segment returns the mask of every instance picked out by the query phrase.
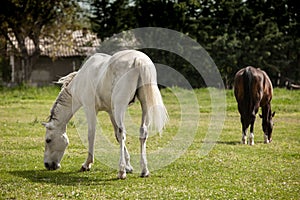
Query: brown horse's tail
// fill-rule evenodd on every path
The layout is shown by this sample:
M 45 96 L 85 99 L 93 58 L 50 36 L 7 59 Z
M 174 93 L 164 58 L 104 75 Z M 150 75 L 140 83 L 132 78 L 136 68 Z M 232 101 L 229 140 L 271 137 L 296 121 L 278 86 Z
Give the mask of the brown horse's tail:
M 246 110 L 246 116 L 252 116 L 254 111 L 253 106 L 254 108 L 253 102 L 252 93 L 253 75 L 249 67 L 247 67 L 244 72 L 243 74 L 244 96 L 244 102 Z M 255 114 L 254 115 L 255 117 Z

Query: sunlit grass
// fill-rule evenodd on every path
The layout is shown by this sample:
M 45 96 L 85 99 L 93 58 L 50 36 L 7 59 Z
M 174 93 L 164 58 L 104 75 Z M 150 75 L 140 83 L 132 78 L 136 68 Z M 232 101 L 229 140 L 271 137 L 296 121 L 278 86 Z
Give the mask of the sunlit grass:
M 134 199 L 277 199 L 299 199 L 300 187 L 300 91 L 288 91 L 284 89 L 275 89 L 272 107 L 276 112 L 273 142 L 267 145 L 263 143 L 263 135 L 261 125 L 261 120 L 258 116 L 255 126 L 255 146 L 240 145 L 241 133 L 241 126 L 236 103 L 231 90 L 226 91 L 227 97 L 226 101 L 227 107 L 226 119 L 223 130 L 214 147 L 207 156 L 202 157 L 198 156 L 211 118 L 211 104 L 208 89 L 198 89 L 193 92 L 176 88 L 162 90 L 162 95 L 170 116 L 170 121 L 162 135 L 155 134 L 148 139 L 148 152 L 165 147 L 177 132 L 180 124 L 181 116 L 180 104 L 185 103 L 189 105 L 189 101 L 180 101 L 174 93 L 188 94 L 195 93 L 199 104 L 200 118 L 193 143 L 181 157 L 166 167 L 151 172 L 151 177 L 144 179 L 139 177 L 140 167 L 134 168 L 137 173 L 129 174 L 125 181 L 116 179 L 117 172 L 116 168 L 110 168 L 97 159 L 91 171 L 86 173 L 78 172 L 87 155 L 87 150 L 81 141 L 76 129 L 76 124 L 73 119 L 68 126 L 68 133 L 70 144 L 61 164 L 62 168 L 56 171 L 45 171 L 43 164 L 44 138 L 45 131 L 40 122 L 46 121 L 51 107 L 60 88 L 50 87 L 38 88 L 1 89 L 0 98 L 0 154 L 0 194 L 3 199 Z M 138 102 L 129 109 L 128 115 L 132 119 L 126 122 L 131 124 L 127 129 L 128 133 L 127 144 L 128 148 L 132 154 L 139 154 L 139 148 L 138 132 L 140 121 L 140 108 Z M 113 129 L 107 114 L 100 113 L 98 119 L 104 134 L 116 145 Z

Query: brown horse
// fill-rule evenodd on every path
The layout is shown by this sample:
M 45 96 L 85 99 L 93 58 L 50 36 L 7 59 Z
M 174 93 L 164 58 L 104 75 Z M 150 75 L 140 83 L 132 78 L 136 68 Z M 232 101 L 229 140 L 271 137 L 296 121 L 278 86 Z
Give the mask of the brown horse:
M 264 134 L 264 142 L 268 143 L 272 141 L 272 136 L 273 124 L 272 119 L 276 113 L 271 111 L 271 102 L 273 93 L 273 89 L 272 84 L 267 74 L 262 70 L 249 66 L 238 71 L 235 76 L 234 83 L 234 92 L 238 105 L 238 109 L 241 117 L 242 129 L 242 143 L 247 145 L 247 135 L 246 137 L 248 127 L 250 126 L 249 144 L 254 146 L 254 134 L 253 132 L 254 124 L 259 107 L 262 107 L 262 115 L 259 116 L 262 118 L 262 126 Z

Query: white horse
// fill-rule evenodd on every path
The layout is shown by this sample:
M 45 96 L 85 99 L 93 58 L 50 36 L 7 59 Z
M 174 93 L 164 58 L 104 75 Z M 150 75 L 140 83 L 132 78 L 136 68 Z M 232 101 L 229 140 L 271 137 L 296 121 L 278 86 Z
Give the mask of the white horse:
M 116 138 L 120 145 L 120 157 L 118 178 L 122 179 L 126 179 L 126 172 L 132 172 L 133 169 L 130 163 L 130 156 L 125 145 L 126 135 L 126 130 L 124 124 L 124 118 L 127 107 L 137 97 L 141 104 L 142 110 L 142 117 L 140 129 L 141 159 L 140 162 L 142 170 L 141 177 L 145 177 L 149 176 L 149 171 L 147 166 L 146 151 L 146 142 L 148 135 L 148 131 L 152 126 L 156 131 L 161 132 L 168 119 L 168 115 L 157 85 L 156 70 L 154 65 L 148 56 L 141 52 L 133 50 L 125 50 L 117 53 L 112 56 L 98 53 L 90 57 L 78 72 L 74 72 L 61 79 L 57 82 L 63 84 L 62 88 L 51 110 L 50 118 L 48 122 L 42 124 L 46 127 L 44 164 L 48 170 L 54 170 L 60 168 L 60 163 L 69 142 L 66 132 L 66 126 L 73 115 L 80 107 L 83 107 L 86 117 L 88 125 L 88 157 L 82 166 L 81 171 L 89 171 L 94 160 L 94 148 L 95 138 L 96 116 L 99 111 L 106 111 L 109 115 L 114 128 Z

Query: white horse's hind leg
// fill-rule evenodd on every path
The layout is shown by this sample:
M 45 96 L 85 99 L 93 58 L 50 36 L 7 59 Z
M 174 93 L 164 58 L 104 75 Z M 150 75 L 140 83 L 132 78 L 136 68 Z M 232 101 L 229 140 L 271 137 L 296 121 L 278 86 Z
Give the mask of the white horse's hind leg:
M 141 177 L 148 177 L 150 173 L 149 172 L 147 165 L 146 150 L 146 141 L 148 137 L 147 127 L 144 125 L 142 125 L 140 129 L 140 137 L 141 153 L 141 158 L 140 163 L 142 171 L 141 173 Z
M 120 145 L 120 152 L 119 169 L 118 178 L 121 179 L 125 179 L 126 177 L 126 158 L 129 159 L 129 156 L 126 157 L 126 151 L 128 155 L 127 149 L 125 145 L 126 139 L 126 132 L 125 127 L 123 122 L 124 120 L 125 113 L 127 106 L 128 105 L 122 105 L 121 102 L 114 103 L 115 107 L 114 108 L 114 114 L 112 114 L 114 120 L 117 128 L 116 129 L 116 138 Z
M 120 145 L 120 154 L 119 169 L 118 178 L 121 179 L 125 179 L 126 177 L 126 166 L 125 153 L 125 149 L 126 133 L 125 128 L 119 128 L 117 135 L 118 140 Z
M 124 150 L 124 151 L 126 166 L 126 172 L 131 173 L 133 172 L 133 168 L 130 163 L 130 155 L 127 149 L 126 144 Z M 118 127 L 112 115 L 113 114 L 110 114 L 110 118 L 114 128 L 116 138 L 119 143 L 118 136 Z
M 113 89 L 111 98 L 112 112 L 112 117 L 114 120 L 117 127 L 117 139 L 120 145 L 120 159 L 119 168 L 120 166 L 118 178 L 122 179 L 126 179 L 126 169 L 132 172 L 132 168 L 129 162 L 130 157 L 125 145 L 126 137 L 126 133 L 125 129 L 124 122 L 125 113 L 130 102 L 134 97 L 139 77 L 138 72 L 139 74 L 139 69 L 135 68 L 131 68 L 133 69 L 128 71 L 121 77 L 117 77 L 117 79 Z

